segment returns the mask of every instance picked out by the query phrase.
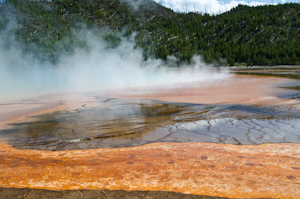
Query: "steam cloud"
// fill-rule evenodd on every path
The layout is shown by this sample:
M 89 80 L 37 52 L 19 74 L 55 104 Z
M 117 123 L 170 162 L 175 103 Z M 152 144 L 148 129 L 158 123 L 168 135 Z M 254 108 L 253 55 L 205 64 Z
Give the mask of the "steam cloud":
M 145 4 L 144 0 L 122 0 L 120 1 L 128 4 L 134 8 L 136 11 L 139 7 L 140 6 L 142 5 Z
M 205 64 L 201 62 L 199 57 L 194 57 L 194 65 L 185 70 L 183 66 L 180 70 L 174 70 L 164 67 L 167 63 L 158 59 L 149 59 L 146 61 L 143 59 L 142 50 L 135 47 L 134 41 L 123 38 L 119 46 L 115 48 L 108 48 L 108 43 L 90 31 L 81 31 L 78 36 L 86 42 L 88 48 L 76 48 L 72 54 L 61 53 L 57 64 L 45 61 L 41 61 L 32 54 L 24 54 L 21 49 L 20 45 L 15 41 L 10 41 L 9 47 L 7 44 L 7 32 L 3 31 L 0 36 L 0 102 L 29 97 L 33 97 L 44 94 L 62 92 L 96 91 L 104 89 L 124 88 L 134 86 L 145 86 L 162 85 L 219 79 L 228 77 L 228 73 L 217 73 L 206 71 L 198 72 L 199 68 L 205 68 Z M 174 61 L 175 58 L 170 57 L 169 62 Z

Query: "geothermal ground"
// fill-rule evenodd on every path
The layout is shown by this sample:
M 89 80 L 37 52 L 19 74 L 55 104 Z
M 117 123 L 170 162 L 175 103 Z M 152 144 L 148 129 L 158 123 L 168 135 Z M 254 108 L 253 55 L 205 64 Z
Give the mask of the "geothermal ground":
M 300 198 L 300 105 L 299 80 L 286 78 L 244 75 L 234 75 L 221 80 L 155 87 L 134 88 L 101 92 L 54 94 L 14 103 L 0 103 L 0 187 L 0 198 L 166 198 L 203 198 L 204 196 L 238 198 Z

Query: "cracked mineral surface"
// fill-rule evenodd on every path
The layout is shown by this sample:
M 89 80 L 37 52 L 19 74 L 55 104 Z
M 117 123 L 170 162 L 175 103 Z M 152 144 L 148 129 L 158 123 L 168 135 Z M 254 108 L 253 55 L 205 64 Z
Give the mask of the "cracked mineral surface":
M 188 85 L 172 88 L 161 88 L 135 89 L 105 93 L 74 93 L 49 95 L 16 103 L 0 104 L 0 151 L 0 186 L 7 187 L 0 189 L 0 197 L 20 193 L 17 197 L 33 198 L 42 193 L 49 198 L 61 197 L 85 198 L 83 194 L 91 194 L 97 198 L 110 198 L 109 194 L 116 194 L 112 197 L 118 198 L 202 198 L 206 196 L 238 198 L 300 198 L 300 121 L 299 80 L 269 77 L 235 76 L 234 78 L 220 83 L 204 85 Z

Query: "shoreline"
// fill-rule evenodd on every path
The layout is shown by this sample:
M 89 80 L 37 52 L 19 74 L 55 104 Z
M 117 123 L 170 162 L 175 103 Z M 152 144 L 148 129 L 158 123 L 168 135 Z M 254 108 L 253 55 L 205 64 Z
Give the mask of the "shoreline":
M 275 86 L 293 81 L 294 80 L 280 77 L 273 77 L 267 76 L 267 78 L 251 74 L 249 75 L 244 75 L 236 74 L 233 79 L 217 80 L 214 84 L 208 83 L 199 83 L 183 85 L 182 87 L 154 87 L 123 89 L 117 89 L 113 91 L 95 92 L 82 92 L 50 94 L 42 96 L 32 100 L 25 100 L 12 103 L 0 103 L 0 107 L 5 111 L 0 112 L 0 129 L 3 129 L 3 126 L 8 123 L 14 123 L 28 119 L 28 117 L 50 113 L 58 111 L 73 111 L 82 107 L 90 107 L 99 106 L 96 97 L 103 96 L 130 99 L 140 99 L 157 100 L 174 103 L 178 103 L 213 104 L 232 104 L 236 103 L 240 104 L 251 103 L 256 99 L 264 102 L 264 98 L 268 97 L 281 89 Z M 243 89 L 247 86 L 247 90 Z M 139 93 L 142 89 L 143 93 Z M 266 101 L 267 105 L 270 102 Z
M 244 145 L 219 144 L 199 142 L 195 143 L 154 143 L 135 147 L 115 148 L 104 148 L 81 150 L 47 151 L 24 149 L 16 149 L 5 143 L 0 142 L 0 187 L 28 188 L 34 190 L 92 190 L 122 190 L 177 192 L 188 194 L 195 194 L 199 196 L 239 198 L 300 198 L 300 155 L 299 144 L 278 144 Z M 167 101 L 172 98 L 178 103 L 185 99 L 190 103 L 197 102 L 205 103 L 216 97 L 215 93 L 224 97 L 219 103 L 225 103 L 275 105 L 281 105 L 288 100 L 268 98 L 281 89 L 275 86 L 294 80 L 273 77 L 267 78 L 252 76 L 243 77 L 236 75 L 238 81 L 231 81 L 224 85 L 222 81 L 215 85 L 208 85 L 203 87 L 175 88 L 167 90 L 164 88 L 156 89 L 154 93 L 152 87 L 144 93 L 136 92 L 140 89 L 134 89 L 124 92 L 109 93 L 109 96 L 133 99 L 150 99 Z M 10 120 L 0 120 L 0 130 L 9 122 L 17 122 L 35 119 L 28 116 L 50 113 L 56 111 L 73 111 L 79 108 L 88 107 L 103 106 L 96 98 L 102 94 L 92 93 L 68 93 L 66 94 L 55 94 L 44 96 L 33 103 L 28 101 L 28 112 L 18 117 L 14 117 Z M 226 94 L 232 90 L 237 95 L 231 96 Z M 244 89 L 245 85 L 251 86 L 254 90 Z M 239 83 L 237 87 L 230 86 Z M 210 95 L 206 98 L 199 97 Z M 227 86 L 229 90 L 223 90 Z M 37 104 L 42 104 L 40 108 Z M 18 108 L 13 110 L 18 112 Z

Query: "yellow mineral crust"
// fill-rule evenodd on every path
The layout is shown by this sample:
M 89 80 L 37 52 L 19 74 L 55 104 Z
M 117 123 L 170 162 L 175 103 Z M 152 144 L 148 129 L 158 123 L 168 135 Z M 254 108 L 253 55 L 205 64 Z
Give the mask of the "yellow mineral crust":
M 206 143 L 157 143 L 143 146 L 127 148 L 59 151 L 18 150 L 4 143 L 0 143 L 0 184 L 4 187 L 19 187 L 53 189 L 94 189 L 171 191 L 204 195 L 229 197 L 244 198 L 300 198 L 300 144 L 268 144 L 256 146 L 250 145 L 244 146 Z

